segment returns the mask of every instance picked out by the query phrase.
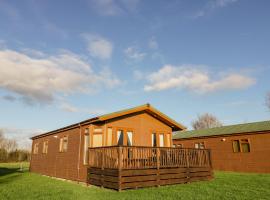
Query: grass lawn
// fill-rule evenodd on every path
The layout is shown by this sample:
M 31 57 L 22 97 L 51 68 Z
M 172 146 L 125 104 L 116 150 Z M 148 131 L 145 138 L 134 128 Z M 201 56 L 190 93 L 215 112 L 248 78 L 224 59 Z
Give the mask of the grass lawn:
M 182 199 L 186 200 L 191 199 L 231 199 L 270 199 L 270 174 L 248 174 L 240 173 L 218 172 L 215 173 L 215 179 L 211 181 L 193 183 L 159 187 L 160 188 L 151 188 L 134 190 L 130 190 L 119 192 L 92 186 L 88 187 L 74 183 L 54 179 L 36 174 L 30 173 L 27 170 L 27 163 L 24 163 L 25 170 L 22 172 L 19 171 L 19 164 L 14 163 L 8 164 L 0 163 L 0 199 L 3 200 L 10 199 L 14 200 L 19 199 L 69 199 L 73 200 L 82 199 L 91 199 L 95 200 L 102 199 L 102 200 L 109 199 L 160 199 L 164 200 L 169 199 Z

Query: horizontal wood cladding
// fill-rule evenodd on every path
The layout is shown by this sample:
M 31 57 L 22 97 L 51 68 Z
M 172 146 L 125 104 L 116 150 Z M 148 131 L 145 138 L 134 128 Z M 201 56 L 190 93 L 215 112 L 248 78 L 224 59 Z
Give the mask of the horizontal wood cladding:
M 264 131 L 266 132 L 255 133 L 251 133 L 239 135 L 227 135 L 212 137 L 199 138 L 179 139 L 174 139 L 173 142 L 174 145 L 180 145 L 184 148 L 195 148 L 195 143 L 199 143 L 203 142 L 206 148 L 211 150 L 212 166 L 214 170 L 228 171 L 245 172 L 270 173 L 270 131 Z M 250 152 L 234 152 L 233 147 L 233 141 L 237 140 L 239 141 L 244 140 L 248 140 L 250 148 Z
M 103 187 L 117 190 L 132 189 L 140 188 L 157 186 L 174 184 L 185 183 L 196 181 L 205 180 L 209 180 L 213 178 L 213 174 L 212 169 L 207 167 L 185 168 L 177 168 L 155 169 L 130 169 L 126 170 L 110 169 L 105 169 L 89 167 L 88 170 L 88 183 L 94 185 Z

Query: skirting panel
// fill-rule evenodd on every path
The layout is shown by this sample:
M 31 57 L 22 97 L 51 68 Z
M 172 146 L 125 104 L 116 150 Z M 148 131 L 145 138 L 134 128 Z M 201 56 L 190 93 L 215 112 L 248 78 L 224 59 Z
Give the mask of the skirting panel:
M 198 167 L 194 168 L 174 168 L 152 169 L 130 169 L 126 170 L 110 169 L 90 168 L 88 170 L 88 183 L 94 185 L 103 187 L 117 190 L 132 189 L 140 188 L 157 186 L 175 184 L 185 183 L 204 180 L 209 180 L 213 178 L 213 173 L 211 168 Z

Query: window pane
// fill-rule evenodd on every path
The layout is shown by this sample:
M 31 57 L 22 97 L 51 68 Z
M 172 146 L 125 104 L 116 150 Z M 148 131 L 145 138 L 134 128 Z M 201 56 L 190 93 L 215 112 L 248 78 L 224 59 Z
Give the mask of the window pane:
M 160 147 L 164 147 L 164 134 L 160 134 L 159 137 L 160 143 Z
M 127 134 L 127 138 L 128 136 L 127 141 L 127 146 L 132 146 L 133 134 L 133 132 L 132 131 L 128 131 Z
M 112 133 L 112 128 L 108 128 L 107 131 L 107 146 L 111 146 L 112 144 L 112 137 L 113 131 Z
M 234 140 L 233 143 L 233 152 L 240 152 L 240 145 L 238 140 Z
M 103 134 L 94 134 L 93 137 L 93 147 L 99 147 L 103 146 Z
M 62 142 L 63 146 L 62 151 L 65 152 L 67 151 L 68 145 L 68 138 L 66 137 L 64 137 Z
M 89 140 L 89 135 L 85 135 L 84 138 L 84 164 L 87 164 L 88 162 L 88 154 Z
M 199 144 L 197 143 L 195 143 L 195 148 L 198 149 L 199 149 Z
M 204 142 L 200 142 L 202 143 L 199 143 L 199 148 L 201 149 L 205 149 L 205 147 Z
M 155 147 L 157 146 L 156 135 L 156 133 L 152 133 L 152 146 Z
M 249 143 L 241 143 L 242 152 L 246 153 L 249 152 L 250 152 L 250 147 Z
M 124 134 L 123 130 L 118 130 L 117 133 L 117 145 L 123 145 L 124 137 L 123 139 L 124 135 Z
M 171 145 L 170 134 L 166 134 L 166 137 L 167 147 L 170 147 Z

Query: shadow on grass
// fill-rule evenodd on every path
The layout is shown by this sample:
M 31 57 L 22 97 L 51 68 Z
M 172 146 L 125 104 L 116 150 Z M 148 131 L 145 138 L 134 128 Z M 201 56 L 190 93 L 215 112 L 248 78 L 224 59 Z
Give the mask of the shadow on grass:
M 20 171 L 20 168 L 10 168 L 0 167 L 0 184 L 7 183 L 13 181 L 22 175 L 23 172 Z

